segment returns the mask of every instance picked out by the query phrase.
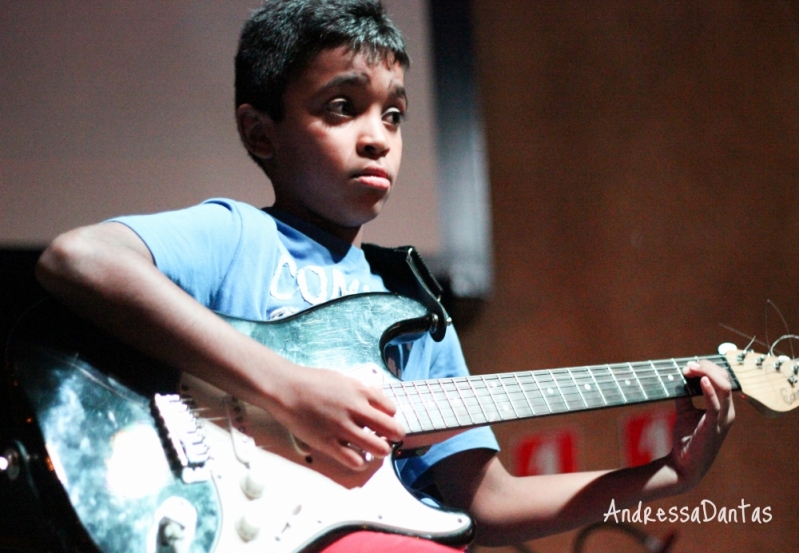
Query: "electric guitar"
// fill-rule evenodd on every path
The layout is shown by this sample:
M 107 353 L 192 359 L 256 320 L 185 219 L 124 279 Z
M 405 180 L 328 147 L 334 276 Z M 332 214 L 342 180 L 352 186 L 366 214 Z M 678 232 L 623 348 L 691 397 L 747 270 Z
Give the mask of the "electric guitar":
M 31 312 L 11 339 L 6 355 L 12 379 L 19 438 L 0 460 L 0 473 L 33 489 L 53 513 L 71 512 L 71 527 L 58 529 L 65 551 L 180 553 L 283 553 L 316 550 L 345 533 L 361 529 L 405 534 L 452 544 L 467 543 L 474 527 L 467 513 L 429 505 L 411 494 L 398 479 L 394 460 L 469 428 L 515 420 L 699 395 L 698 383 L 685 380 L 680 367 L 698 357 L 418 381 L 401 381 L 396 347 L 401 350 L 437 322 L 419 302 L 386 292 L 346 296 L 279 321 L 257 322 L 223 317 L 229 324 L 297 364 L 333 369 L 381 387 L 398 407 L 397 419 L 406 427 L 407 438 L 390 459 L 368 459 L 366 471 L 353 474 L 296 439 L 261 410 L 248 405 L 202 381 L 184 375 L 179 383 L 159 383 L 153 379 L 171 372 L 85 324 L 51 303 Z M 704 357 L 728 369 L 734 389 L 742 390 L 760 410 L 775 415 L 797 406 L 799 362 L 785 357 L 742 351 L 727 343 L 718 354 Z

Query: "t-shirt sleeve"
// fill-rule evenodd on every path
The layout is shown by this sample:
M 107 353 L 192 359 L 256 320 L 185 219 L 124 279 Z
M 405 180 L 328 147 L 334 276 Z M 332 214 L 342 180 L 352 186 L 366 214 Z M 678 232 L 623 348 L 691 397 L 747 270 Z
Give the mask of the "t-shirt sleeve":
M 449 328 L 442 342 L 436 343 L 428 334 L 419 344 L 415 344 L 403 380 L 450 378 L 469 375 L 455 328 Z M 490 427 L 484 426 L 465 431 L 443 442 L 433 445 L 425 455 L 399 462 L 398 467 L 400 475 L 404 482 L 416 489 L 421 489 L 432 483 L 432 476 L 428 471 L 433 465 L 452 454 L 471 449 L 484 449 L 499 450 L 499 445 Z M 429 373 L 425 370 L 429 366 Z
M 148 215 L 139 215 L 119 217 L 111 220 L 128 226 L 141 238 L 149 249 L 158 269 L 201 303 L 213 307 L 216 295 L 239 246 L 242 233 L 241 214 L 234 203 L 224 200 L 210 200 L 202 204 L 185 209 Z

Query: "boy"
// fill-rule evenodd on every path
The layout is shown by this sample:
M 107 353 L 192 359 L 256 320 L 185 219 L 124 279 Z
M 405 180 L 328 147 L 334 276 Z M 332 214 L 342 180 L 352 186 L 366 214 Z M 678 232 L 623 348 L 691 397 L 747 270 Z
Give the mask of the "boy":
M 180 212 L 125 218 L 68 232 L 54 240 L 38 264 L 38 277 L 48 290 L 79 312 L 124 337 L 140 349 L 266 410 L 314 452 L 330 457 L 352 472 L 364 469 L 370 458 L 390 455 L 391 443 L 403 440 L 403 429 L 394 419 L 395 407 L 381 392 L 332 371 L 297 366 L 241 334 L 215 316 L 208 308 L 241 318 L 264 320 L 287 315 L 340 295 L 385 289 L 358 247 L 361 226 L 378 215 L 393 186 L 402 158 L 401 122 L 408 106 L 403 83 L 408 60 L 401 37 L 376 0 L 270 0 L 245 23 L 236 60 L 236 118 L 241 139 L 251 157 L 273 181 L 275 206 L 264 211 L 229 200 L 215 200 Z M 612 501 L 619 508 L 685 491 L 698 483 L 711 464 L 734 418 L 729 381 L 719 366 L 689 363 L 685 376 L 700 377 L 708 411 L 696 411 L 688 401 L 679 403 L 672 454 L 640 468 L 516 479 L 508 474 L 496 457 L 497 445 L 489 429 L 476 429 L 457 436 L 403 466 L 404 481 L 418 489 L 434 484 L 446 504 L 467 510 L 475 518 L 478 542 L 490 545 L 513 544 L 599 520 Z M 454 330 L 449 329 L 443 341 L 435 344 L 428 335 L 413 347 L 407 378 L 433 378 L 463 374 L 466 370 Z M 434 551 L 441 546 L 407 538 L 359 533 L 335 543 L 329 550 Z

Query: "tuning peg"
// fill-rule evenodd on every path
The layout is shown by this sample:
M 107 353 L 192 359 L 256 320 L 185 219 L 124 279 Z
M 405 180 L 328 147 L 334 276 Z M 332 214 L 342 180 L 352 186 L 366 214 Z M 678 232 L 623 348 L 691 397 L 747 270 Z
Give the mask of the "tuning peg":
M 791 359 L 784 355 L 780 355 L 775 362 L 774 367 L 776 371 L 780 371 L 782 365 L 785 363 L 791 361 L 789 360 Z
M 721 355 L 725 355 L 730 352 L 733 351 L 737 350 L 737 346 L 734 344 L 727 342 L 723 343 L 718 346 L 718 353 Z

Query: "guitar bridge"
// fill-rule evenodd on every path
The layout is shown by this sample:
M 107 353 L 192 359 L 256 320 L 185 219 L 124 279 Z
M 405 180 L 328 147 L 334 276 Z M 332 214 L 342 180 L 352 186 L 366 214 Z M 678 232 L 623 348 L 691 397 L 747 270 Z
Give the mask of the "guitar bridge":
M 169 460 L 181 479 L 187 484 L 210 480 L 210 472 L 207 466 L 210 457 L 204 434 L 198 424 L 197 419 L 185 401 L 179 396 L 175 394 L 155 394 L 151 403 L 151 409 Z

